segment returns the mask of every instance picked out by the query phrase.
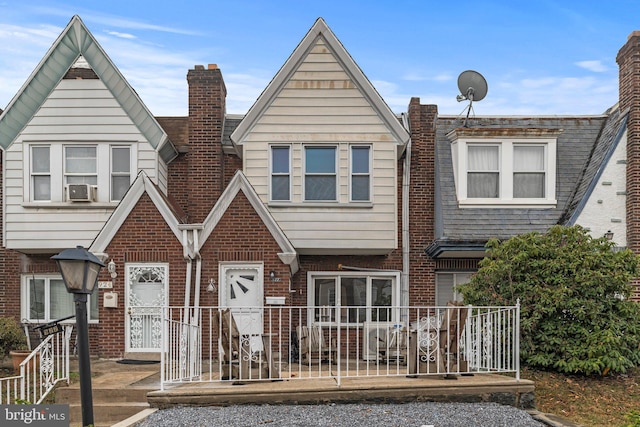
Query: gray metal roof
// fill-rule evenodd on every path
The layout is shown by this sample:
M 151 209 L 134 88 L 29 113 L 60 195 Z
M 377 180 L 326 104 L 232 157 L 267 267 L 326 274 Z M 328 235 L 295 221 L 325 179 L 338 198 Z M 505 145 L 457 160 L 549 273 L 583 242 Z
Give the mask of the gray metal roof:
M 479 242 L 485 242 L 491 238 L 507 239 L 515 235 L 535 231 L 543 232 L 560 221 L 570 210 L 570 203 L 584 195 L 586 191 L 575 191 L 583 182 L 593 179 L 594 174 L 585 172 L 603 129 L 608 120 L 606 115 L 597 116 L 565 117 L 485 117 L 468 120 L 468 126 L 474 128 L 529 128 L 562 129 L 557 141 L 556 195 L 557 207 L 546 209 L 520 208 L 459 208 L 455 188 L 450 141 L 446 136 L 451 130 L 463 127 L 464 117 L 441 117 L 437 118 L 436 147 L 435 196 L 436 242 L 429 246 L 428 253 L 433 256 L 439 254 L 443 248 L 453 242 L 458 249 L 468 241 L 470 248 L 476 248 Z M 594 155 L 593 162 L 598 161 Z

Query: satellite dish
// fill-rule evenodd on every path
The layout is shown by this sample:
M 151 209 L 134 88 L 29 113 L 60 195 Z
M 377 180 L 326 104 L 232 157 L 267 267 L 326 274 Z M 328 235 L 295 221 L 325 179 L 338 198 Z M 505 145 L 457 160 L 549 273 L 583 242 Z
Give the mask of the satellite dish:
M 464 127 L 467 127 L 467 121 L 472 107 L 473 101 L 480 101 L 485 98 L 488 90 L 488 86 L 484 77 L 478 72 L 472 70 L 468 70 L 461 73 L 458 78 L 458 87 L 461 93 L 456 98 L 458 102 L 469 100 L 469 105 L 464 108 L 468 110 L 464 124 Z

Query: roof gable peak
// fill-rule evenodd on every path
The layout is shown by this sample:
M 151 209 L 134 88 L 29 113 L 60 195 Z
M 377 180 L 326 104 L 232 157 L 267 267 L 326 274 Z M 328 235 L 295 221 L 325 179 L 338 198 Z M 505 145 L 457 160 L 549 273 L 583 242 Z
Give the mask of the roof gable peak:
M 405 145 L 409 139 L 409 133 L 400 123 L 397 118 L 339 40 L 334 34 L 326 23 L 323 18 L 319 17 L 250 109 L 241 122 L 231 135 L 231 139 L 234 144 L 241 145 L 254 124 L 271 104 L 292 76 L 297 70 L 320 38 L 331 52 L 343 69 L 356 84 L 363 96 L 384 122 L 399 144 Z
M 10 146 L 39 108 L 50 95 L 71 67 L 82 57 L 106 86 L 147 140 L 156 150 L 160 151 L 164 160 L 168 162 L 178 154 L 164 131 L 144 104 L 84 24 L 78 15 L 74 15 L 4 111 L 0 116 L 0 147 L 5 149 Z

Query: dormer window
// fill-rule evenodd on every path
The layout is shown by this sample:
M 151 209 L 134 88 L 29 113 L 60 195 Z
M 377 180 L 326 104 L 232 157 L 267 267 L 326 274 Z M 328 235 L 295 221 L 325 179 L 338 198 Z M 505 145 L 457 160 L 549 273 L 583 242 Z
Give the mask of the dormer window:
M 555 206 L 555 170 L 557 137 L 561 130 L 553 129 L 469 129 L 465 128 L 452 131 L 448 136 L 452 143 L 452 156 L 457 196 L 460 207 L 546 207 Z

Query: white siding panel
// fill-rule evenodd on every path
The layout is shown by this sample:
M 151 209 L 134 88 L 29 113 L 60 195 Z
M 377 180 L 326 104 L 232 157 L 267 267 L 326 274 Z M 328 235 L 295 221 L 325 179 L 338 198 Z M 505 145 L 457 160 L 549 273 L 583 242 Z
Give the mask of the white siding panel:
M 262 113 L 242 142 L 244 150 L 244 172 L 261 199 L 266 203 L 279 225 L 300 253 L 385 253 L 397 247 L 397 163 L 396 154 L 397 142 L 381 118 L 327 46 L 320 41 L 310 52 L 272 102 Z M 308 203 L 303 200 L 304 144 L 330 144 L 338 148 L 337 199 L 335 203 Z M 269 204 L 269 164 L 267 155 L 270 145 L 285 143 L 291 145 L 291 206 L 284 208 L 282 203 Z M 350 181 L 350 146 L 355 143 L 371 144 L 373 158 L 371 176 L 374 184 L 371 203 L 364 204 L 349 203 Z
M 137 160 L 137 170 L 131 171 L 133 178 L 141 168 L 157 182 L 159 163 L 157 154 L 103 83 L 96 79 L 84 80 L 62 80 L 9 148 L 5 154 L 6 239 L 8 248 L 29 251 L 59 250 L 81 244 L 88 247 L 116 207 L 108 204 L 89 209 L 82 203 L 73 204 L 57 200 L 49 206 L 45 203 L 37 207 L 24 196 L 28 194 L 29 164 L 23 164 L 24 143 L 56 144 L 59 148 L 61 143 L 103 143 L 99 160 L 100 182 L 108 183 L 109 158 L 108 144 L 121 142 L 131 144 L 133 158 Z M 98 195 L 100 202 L 108 202 L 108 191 L 99 188 Z M 62 174 L 62 163 L 52 166 L 52 174 Z M 166 169 L 159 187 L 166 189 Z M 61 203 L 65 203 L 63 208 L 55 208 Z M 59 195 L 61 190 L 56 186 Z

